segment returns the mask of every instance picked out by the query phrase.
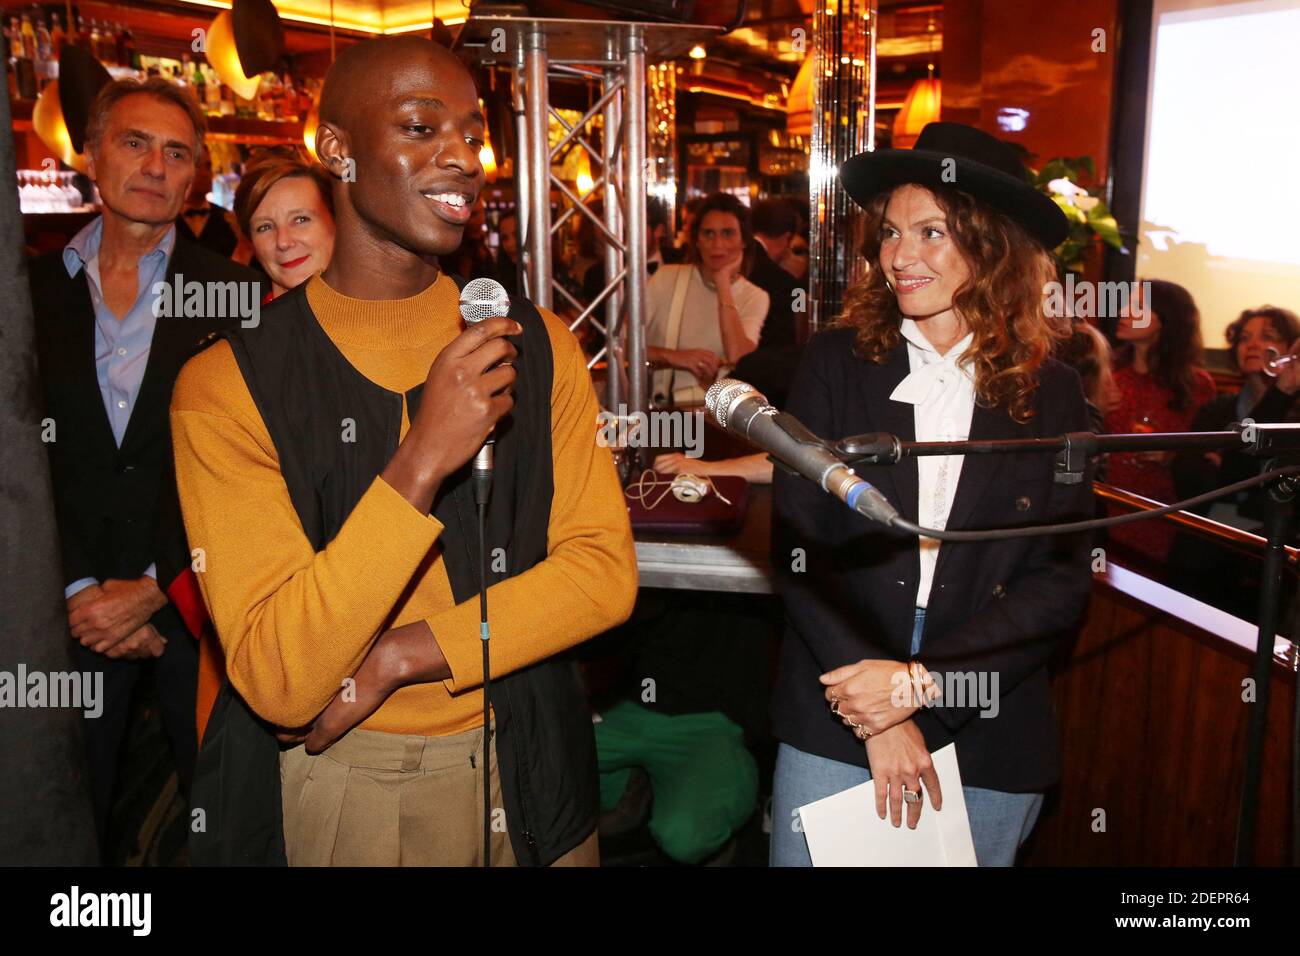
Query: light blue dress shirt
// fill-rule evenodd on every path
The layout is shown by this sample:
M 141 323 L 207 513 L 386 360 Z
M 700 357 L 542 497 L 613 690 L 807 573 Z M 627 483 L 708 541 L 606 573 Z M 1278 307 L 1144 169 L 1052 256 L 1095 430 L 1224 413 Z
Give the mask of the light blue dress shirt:
M 139 259 L 137 295 L 131 308 L 120 320 L 107 305 L 102 294 L 99 264 L 99 250 L 103 232 L 103 216 L 95 219 L 76 234 L 63 250 L 63 260 L 69 274 L 74 279 L 83 268 L 86 274 L 95 318 L 94 344 L 96 377 L 116 444 L 120 447 L 144 378 L 156 324 L 151 291 L 155 283 L 165 281 L 167 265 L 175 245 L 176 227 L 170 226 L 153 249 Z M 99 581 L 88 576 L 65 587 L 65 599 Z M 152 564 L 143 573 L 156 579 L 156 566 Z

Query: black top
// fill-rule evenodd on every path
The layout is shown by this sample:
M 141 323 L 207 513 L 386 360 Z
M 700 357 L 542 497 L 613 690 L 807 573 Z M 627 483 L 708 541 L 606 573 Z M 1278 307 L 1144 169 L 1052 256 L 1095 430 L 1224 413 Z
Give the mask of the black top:
M 199 234 L 195 236 L 185 221 L 184 213 L 178 216 L 176 222 L 179 235 L 204 247 L 225 258 L 230 258 L 238 244 L 238 237 L 225 218 L 224 211 L 220 206 L 208 205 L 209 213 Z
M 806 291 L 794 277 L 772 260 L 761 243 L 755 240 L 753 244 L 752 265 L 746 278 L 769 294 L 769 309 L 763 325 L 757 349 L 737 362 L 733 376 L 754 385 L 777 407 L 783 406 L 802 351 L 797 343 L 799 318 L 808 307 Z
M 1059 643 L 1078 627 L 1091 592 L 1089 534 L 1072 534 L 941 545 L 918 659 L 943 683 L 945 672 L 969 674 L 991 691 L 997 678 L 996 716 L 983 716 L 978 700 L 918 711 L 913 717 L 932 752 L 955 740 L 963 784 L 1011 792 L 1041 791 L 1059 777 L 1059 749 L 1053 718 L 1047 666 Z M 806 752 L 867 767 L 864 744 L 828 710 L 819 674 L 862 659 L 908 660 L 920 570 L 916 538 L 885 531 L 807 481 L 778 471 L 774 483 L 773 563 L 787 618 L 774 706 L 774 728 L 778 738 Z M 839 327 L 816 336 L 806 347 L 787 408 L 814 432 L 829 439 L 876 431 L 914 441 L 914 407 L 888 397 L 910 369 L 906 343 L 901 341 L 880 366 L 859 358 L 851 352 L 855 330 Z M 1078 484 L 1057 483 L 1050 455 L 966 455 L 947 526 L 951 529 L 993 528 L 1091 518 L 1091 472 Z M 1078 373 L 1053 359 L 1041 366 L 1031 422 L 1017 425 L 1004 410 L 974 408 L 970 439 L 1029 438 L 1089 430 L 1088 414 Z M 908 519 L 917 520 L 918 474 L 915 458 L 893 466 L 857 467 Z
M 797 337 L 796 309 L 806 309 L 806 294 L 799 294 L 801 287 L 796 278 L 771 259 L 761 242 L 754 240 L 752 244 L 752 264 L 747 274 L 748 280 L 769 294 L 769 310 L 760 335 L 759 348 L 768 348 L 795 345 Z
M 1180 453 L 1175 457 L 1172 467 L 1178 499 L 1189 497 L 1260 474 L 1265 461 L 1242 451 L 1226 450 L 1220 453 L 1221 463 L 1218 467 L 1201 453 Z M 1259 399 L 1246 416 L 1260 423 L 1279 423 L 1300 421 L 1300 398 L 1286 395 L 1273 384 Z M 1239 393 L 1219 394 L 1203 406 L 1193 420 L 1190 431 L 1228 431 L 1233 423 L 1242 419 L 1237 410 Z M 1265 508 L 1262 487 L 1237 493 L 1235 500 L 1242 514 L 1259 520 L 1263 519 Z M 1212 505 L 1208 503 L 1193 509 L 1204 515 Z

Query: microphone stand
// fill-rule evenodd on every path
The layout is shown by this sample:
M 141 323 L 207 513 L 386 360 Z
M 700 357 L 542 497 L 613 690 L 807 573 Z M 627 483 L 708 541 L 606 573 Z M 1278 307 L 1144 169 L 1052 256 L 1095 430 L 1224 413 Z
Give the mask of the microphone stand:
M 911 456 L 1057 452 L 1056 481 L 1073 485 L 1081 482 L 1088 457 L 1107 452 L 1239 450 L 1266 461 L 1264 471 L 1300 460 L 1300 424 L 1234 423 L 1233 430 L 1212 432 L 1097 435 L 1090 432 L 1076 432 L 1053 438 L 933 442 L 903 441 L 888 433 L 871 433 L 847 437 L 825 445 L 849 467 L 859 464 L 893 465 Z M 1265 483 L 1267 547 L 1257 617 L 1257 641 L 1251 674 L 1256 696 L 1249 714 L 1234 858 L 1235 866 L 1248 866 L 1253 862 L 1264 741 L 1271 685 L 1275 637 L 1279 620 L 1285 548 L 1295 517 L 1294 499 L 1300 484 L 1295 475 L 1284 475 Z M 1292 863 L 1300 866 L 1300 686 L 1298 682 L 1293 709 L 1291 785 Z M 1292 632 L 1293 667 L 1300 671 L 1300 633 Z
M 487 572 L 486 512 L 491 490 L 494 462 L 494 438 L 491 434 L 474 459 L 471 474 L 471 479 L 478 521 L 480 629 L 482 652 L 483 688 L 483 835 L 484 845 L 483 868 L 491 868 L 491 762 L 490 749 L 492 736 L 490 694 L 491 683 L 490 674 L 489 630 L 487 596 L 488 585 Z

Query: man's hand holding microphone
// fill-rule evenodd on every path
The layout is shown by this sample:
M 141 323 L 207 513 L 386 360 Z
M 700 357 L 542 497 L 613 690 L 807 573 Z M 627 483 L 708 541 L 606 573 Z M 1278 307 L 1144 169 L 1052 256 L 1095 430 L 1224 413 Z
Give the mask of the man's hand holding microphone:
M 512 389 L 517 375 L 513 363 L 518 351 L 505 337 L 522 333 L 522 327 L 510 317 L 497 316 L 469 326 L 441 351 L 430 367 L 419 408 L 402 443 L 382 473 L 383 479 L 421 512 L 427 514 L 443 480 L 475 456 L 495 426 L 513 407 Z

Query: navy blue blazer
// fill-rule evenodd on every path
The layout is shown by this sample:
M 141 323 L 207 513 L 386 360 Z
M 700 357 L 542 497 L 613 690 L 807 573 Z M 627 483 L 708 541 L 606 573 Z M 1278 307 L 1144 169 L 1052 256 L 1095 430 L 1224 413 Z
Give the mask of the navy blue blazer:
M 919 710 L 913 717 L 931 753 L 955 740 L 963 785 L 1013 792 L 1040 792 L 1059 777 L 1059 748 L 1052 710 L 1047 665 L 1063 639 L 1074 634 L 1085 612 L 1091 588 L 1089 533 L 975 542 L 944 542 L 939 550 L 918 659 L 943 682 L 945 673 L 972 675 L 997 702 L 989 707 L 975 699 Z M 888 530 L 851 511 L 813 483 L 778 471 L 774 480 L 773 565 L 787 615 L 773 710 L 777 738 L 805 752 L 867 767 L 866 747 L 828 708 L 818 675 L 861 659 L 909 660 L 920 566 L 917 539 Z M 807 345 L 786 408 L 818 435 L 831 439 L 871 432 L 887 432 L 914 441 L 914 407 L 888 397 L 910 370 L 905 340 L 879 366 L 852 354 L 855 329 L 835 328 L 819 334 Z M 947 527 L 952 530 L 1004 527 L 1092 518 L 1091 469 L 1077 485 L 1055 482 L 1053 454 L 966 454 Z M 1046 437 L 1091 429 L 1079 374 L 1053 359 L 1041 366 L 1032 420 L 1020 425 L 1004 410 L 975 406 L 970 439 Z M 908 520 L 918 520 L 918 476 L 916 458 L 895 465 L 857 467 Z M 806 568 L 800 572 L 795 548 L 802 548 Z

